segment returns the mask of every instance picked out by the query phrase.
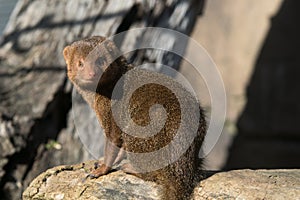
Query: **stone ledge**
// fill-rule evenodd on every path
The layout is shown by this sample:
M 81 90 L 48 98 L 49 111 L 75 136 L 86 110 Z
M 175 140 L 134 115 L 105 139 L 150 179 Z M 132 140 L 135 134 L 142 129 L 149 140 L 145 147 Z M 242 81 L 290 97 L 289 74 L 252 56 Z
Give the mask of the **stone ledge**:
M 289 169 L 267 170 L 252 170 L 246 169 L 244 170 L 236 170 L 225 172 L 217 173 L 210 177 L 200 182 L 198 186 L 194 189 L 194 199 L 238 199 L 257 200 L 282 199 L 286 200 L 289 199 L 294 200 L 299 199 L 300 195 L 300 169 Z
M 126 174 L 120 171 L 113 172 L 108 175 L 95 179 L 86 179 L 87 172 L 93 167 L 94 160 L 88 162 L 70 166 L 60 166 L 52 168 L 41 174 L 35 179 L 23 193 L 23 200 L 36 199 L 42 200 L 79 199 L 91 199 L 95 200 L 102 199 L 147 199 L 152 200 L 159 199 L 162 192 L 162 187 L 154 183 L 144 181 L 134 176 Z M 204 172 L 204 176 L 208 177 L 201 181 L 195 189 L 191 199 L 263 199 L 296 199 L 300 197 L 300 169 L 293 169 L 289 170 L 285 169 L 273 170 L 250 170 L 246 169 L 218 173 Z

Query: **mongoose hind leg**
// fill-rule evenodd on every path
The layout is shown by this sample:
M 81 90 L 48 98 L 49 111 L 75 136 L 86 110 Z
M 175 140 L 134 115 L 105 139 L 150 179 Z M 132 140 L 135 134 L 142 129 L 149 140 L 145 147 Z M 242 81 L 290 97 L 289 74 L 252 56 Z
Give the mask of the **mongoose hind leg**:
M 137 175 L 138 173 L 133 166 L 129 163 L 125 163 L 121 166 L 121 170 L 128 174 Z

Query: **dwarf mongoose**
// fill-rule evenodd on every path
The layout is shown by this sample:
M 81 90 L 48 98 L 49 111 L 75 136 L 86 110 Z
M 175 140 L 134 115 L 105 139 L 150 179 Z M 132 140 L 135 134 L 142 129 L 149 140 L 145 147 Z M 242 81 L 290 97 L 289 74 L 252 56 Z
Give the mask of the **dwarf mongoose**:
M 98 119 L 105 133 L 106 141 L 104 160 L 97 169 L 93 170 L 89 176 L 95 178 L 109 173 L 113 165 L 122 160 L 122 153 L 126 152 L 129 163 L 124 169 L 147 181 L 154 181 L 164 186 L 165 190 L 163 199 L 188 199 L 194 187 L 196 174 L 199 170 L 202 161 L 198 156 L 206 131 L 206 124 L 203 112 L 195 97 L 186 89 L 170 77 L 146 70 L 138 70 L 126 61 L 125 57 L 118 54 L 119 50 L 112 41 L 100 36 L 94 36 L 77 41 L 66 47 L 63 52 L 67 65 L 67 73 L 68 77 L 78 91 L 96 113 Z M 152 130 L 156 130 L 156 123 L 164 121 L 163 127 L 158 127 L 156 134 L 149 135 L 145 129 L 135 129 L 130 126 L 146 127 Z M 129 95 L 130 88 L 135 87 L 134 83 L 148 81 Z M 117 114 L 113 113 L 113 105 L 124 100 L 119 106 L 120 110 L 116 109 Z M 145 158 L 145 162 L 136 159 L 140 153 Z M 121 83 L 117 95 L 114 95 L 114 89 Z M 147 155 L 153 153 L 154 159 L 146 159 Z M 124 78 L 120 81 L 128 72 L 132 72 L 130 76 Z M 124 108 L 124 103 L 129 102 Z M 189 114 L 183 115 L 183 111 Z M 195 130 L 192 126 L 197 125 Z M 181 134 L 176 135 L 179 130 Z

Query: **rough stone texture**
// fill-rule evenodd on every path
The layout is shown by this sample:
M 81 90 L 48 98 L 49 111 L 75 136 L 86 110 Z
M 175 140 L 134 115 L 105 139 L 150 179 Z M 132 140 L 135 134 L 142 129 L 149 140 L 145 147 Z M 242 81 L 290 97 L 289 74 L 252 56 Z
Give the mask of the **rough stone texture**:
M 80 199 L 150 199 L 148 200 L 160 199 L 163 189 L 162 187 L 152 182 L 146 182 L 134 176 L 126 174 L 120 171 L 113 172 L 108 175 L 95 179 L 86 179 L 87 173 L 93 166 L 93 160 L 89 162 L 71 166 L 61 166 L 50 169 L 38 176 L 23 193 L 23 200 L 30 200 L 39 199 L 39 200 Z M 205 179 L 196 187 L 192 196 L 193 200 L 202 199 L 270 199 L 297 199 L 300 195 L 300 170 L 237 170 L 233 171 L 216 173 L 208 172 L 204 172 Z
M 238 170 L 226 172 L 218 173 L 208 178 L 200 183 L 198 187 L 194 191 L 194 199 L 236 199 L 259 200 L 268 199 L 285 200 L 289 199 L 292 200 L 299 199 L 300 195 L 300 169 L 289 170 L 283 169 L 279 169 L 277 170 Z
M 146 182 L 132 175 L 127 175 L 121 171 L 113 172 L 107 176 L 103 176 L 97 179 L 93 179 L 87 178 L 86 180 L 87 173 L 93 166 L 94 160 L 87 163 L 71 166 L 61 166 L 50 169 L 38 176 L 23 193 L 23 199 L 33 200 L 36 199 L 42 200 L 43 199 L 52 199 L 56 200 L 63 199 L 77 199 L 81 200 L 92 199 L 94 200 L 99 199 L 114 199 L 118 200 L 127 199 L 150 199 L 148 200 L 160 199 L 162 188 L 154 183 L 150 182 Z
M 83 109 L 86 105 L 76 100 L 75 112 L 80 112 L 82 118 L 78 119 L 80 123 L 75 125 L 71 111 L 71 88 L 67 80 L 65 70 L 65 64 L 62 54 L 63 47 L 76 39 L 94 35 L 110 36 L 132 28 L 137 28 L 149 26 L 157 26 L 171 28 L 189 34 L 195 22 L 199 9 L 198 1 L 190 0 L 170 0 L 166 1 L 150 0 L 130 0 L 122 1 L 118 0 L 98 1 L 66 0 L 19 0 L 0 39 L 0 163 L 0 199 L 19 199 L 23 190 L 32 179 L 47 168 L 62 164 L 77 163 L 92 157 L 82 144 L 81 140 L 88 140 L 93 152 L 98 152 L 101 147 L 101 141 L 91 139 L 91 135 L 95 134 L 98 124 L 89 120 L 93 118 L 93 113 Z M 121 42 L 121 49 L 130 48 L 135 45 L 137 38 L 149 37 L 146 33 L 141 32 L 136 35 L 127 35 Z M 150 50 L 139 52 L 132 60 L 141 63 L 152 55 L 156 55 Z M 150 57 L 153 62 L 169 62 L 165 54 L 161 53 L 159 58 Z M 75 133 L 81 128 L 85 131 L 85 138 L 81 138 Z M 175 41 L 166 42 L 172 50 Z
M 206 159 L 205 167 L 210 170 L 220 170 L 226 162 L 228 152 L 228 148 L 231 144 L 232 138 L 237 131 L 236 122 L 240 116 L 247 100 L 246 95 L 246 88 L 252 73 L 257 55 L 261 48 L 262 43 L 266 37 L 270 26 L 270 20 L 277 12 L 283 0 L 266 0 L 258 2 L 251 0 L 235 1 L 237 0 L 206 0 L 203 13 L 199 18 L 191 35 L 189 35 L 206 49 L 216 64 L 222 76 L 226 90 L 227 104 L 226 122 L 221 136 L 211 152 Z M 190 81 L 202 103 L 206 108 L 207 116 L 209 116 L 211 101 L 205 83 L 202 79 L 195 75 L 195 72 L 190 70 L 189 63 L 184 62 L 180 69 L 182 74 Z M 195 52 L 194 56 L 199 56 Z
M 238 121 L 238 134 L 234 141 L 226 167 L 228 169 L 233 169 L 249 167 L 250 168 L 299 168 L 300 166 L 300 130 L 300 114 L 299 97 L 300 83 L 299 75 L 300 73 L 300 60 L 298 55 L 300 42 L 299 38 L 300 32 L 300 27 L 296 25 L 300 16 L 298 10 L 300 6 L 300 2 L 296 0 L 284 0 L 281 5 L 277 13 L 270 21 L 270 28 L 257 58 L 247 91 L 247 95 L 248 101 L 243 112 Z
M 299 55 L 298 51 L 299 41 L 299 26 L 295 24 L 299 23 L 299 0 L 266 0 L 258 2 L 251 0 L 238 1 L 234 0 L 206 0 L 203 15 L 199 18 L 191 36 L 205 48 L 214 60 L 221 73 L 225 86 L 227 98 L 227 114 L 225 127 L 217 145 L 208 156 L 206 164 L 207 169 L 221 169 L 226 163 L 226 156 L 234 134 L 239 134 L 234 141 L 226 169 L 249 168 L 300 168 L 300 132 L 299 89 Z M 199 79 L 186 65 L 181 67 L 181 72 L 191 82 L 199 96 L 208 98 L 201 98 L 201 104 L 210 105 L 209 95 L 203 95 L 207 90 L 204 82 Z M 240 121 L 237 129 L 237 121 Z

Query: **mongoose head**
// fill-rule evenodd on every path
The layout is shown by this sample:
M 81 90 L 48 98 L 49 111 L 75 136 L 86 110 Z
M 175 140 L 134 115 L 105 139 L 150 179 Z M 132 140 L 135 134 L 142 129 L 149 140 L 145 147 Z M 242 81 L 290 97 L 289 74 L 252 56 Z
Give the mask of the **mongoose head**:
M 84 89 L 96 90 L 96 89 L 99 84 L 103 84 L 107 85 L 114 80 L 115 74 L 119 71 L 117 62 L 117 58 L 119 53 L 118 49 L 112 41 L 108 40 L 104 37 L 100 36 L 94 36 L 78 41 L 77 41 L 68 46 L 64 47 L 63 53 L 67 66 L 67 74 L 70 80 L 75 84 L 80 87 Z

